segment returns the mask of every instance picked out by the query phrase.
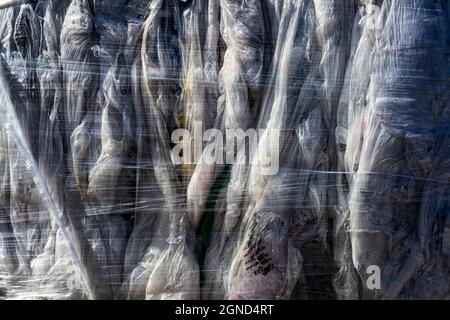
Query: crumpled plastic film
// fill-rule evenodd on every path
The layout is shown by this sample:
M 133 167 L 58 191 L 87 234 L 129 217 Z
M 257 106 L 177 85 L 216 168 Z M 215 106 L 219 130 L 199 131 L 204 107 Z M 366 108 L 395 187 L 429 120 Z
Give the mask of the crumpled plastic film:
M 449 299 L 450 289 L 450 3 L 446 0 L 55 0 L 28 1 L 0 0 L 0 299 L 149 299 L 153 300 L 214 299 Z

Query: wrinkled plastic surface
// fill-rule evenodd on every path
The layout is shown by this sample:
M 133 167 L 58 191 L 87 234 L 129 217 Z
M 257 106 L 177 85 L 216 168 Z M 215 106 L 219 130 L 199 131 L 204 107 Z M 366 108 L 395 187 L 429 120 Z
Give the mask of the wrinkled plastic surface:
M 450 4 L 443 0 L 47 0 L 43 1 L 3 1 L 0 10 L 0 299 L 450 299 Z M 218 141 L 230 132 L 254 132 L 257 139 L 234 145 L 236 139 Z

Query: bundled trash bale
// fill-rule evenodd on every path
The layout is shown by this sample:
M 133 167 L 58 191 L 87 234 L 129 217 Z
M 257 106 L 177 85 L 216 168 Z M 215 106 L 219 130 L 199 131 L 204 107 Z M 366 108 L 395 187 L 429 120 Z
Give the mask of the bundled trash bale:
M 0 3 L 0 299 L 445 299 L 450 297 L 449 143 L 450 139 L 450 4 L 444 0 L 115 0 L 13 0 Z

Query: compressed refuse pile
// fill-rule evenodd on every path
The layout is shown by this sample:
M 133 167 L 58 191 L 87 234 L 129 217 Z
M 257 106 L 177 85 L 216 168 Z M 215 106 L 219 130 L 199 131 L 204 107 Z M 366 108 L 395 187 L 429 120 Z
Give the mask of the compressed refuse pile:
M 450 3 L 446 0 L 61 0 L 20 1 L 0 0 L 0 299 L 450 299 Z

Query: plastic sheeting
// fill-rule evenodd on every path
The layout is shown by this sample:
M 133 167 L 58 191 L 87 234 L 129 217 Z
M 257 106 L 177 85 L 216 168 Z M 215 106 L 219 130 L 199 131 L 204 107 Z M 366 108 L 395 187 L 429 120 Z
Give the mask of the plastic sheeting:
M 450 4 L 445 0 L 86 0 L 50 0 L 42 1 L 2 1 L 0 9 L 0 299 L 450 299 L 450 29 Z

